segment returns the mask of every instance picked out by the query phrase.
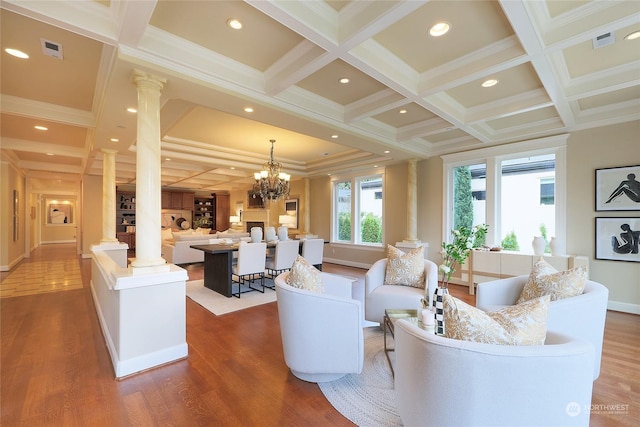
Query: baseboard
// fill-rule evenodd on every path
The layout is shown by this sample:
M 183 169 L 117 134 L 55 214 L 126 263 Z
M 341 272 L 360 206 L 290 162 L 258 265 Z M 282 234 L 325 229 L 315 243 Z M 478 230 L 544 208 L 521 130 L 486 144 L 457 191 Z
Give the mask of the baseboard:
M 145 354 L 141 356 L 125 360 L 120 360 L 116 362 L 116 377 L 120 378 L 140 372 L 172 362 L 182 359 L 188 356 L 188 344 L 185 342 L 172 347 L 163 349 L 155 352 Z
M 6 265 L 0 266 L 0 271 L 9 271 L 12 269 L 25 258 L 24 255 L 20 255 L 20 256 L 8 265 Z
M 610 310 L 628 313 L 633 314 L 640 314 L 640 305 L 622 302 L 614 301 L 609 301 L 607 308 Z
M 65 240 L 47 241 L 42 241 L 41 243 L 42 245 L 47 244 L 55 244 L 72 243 L 76 243 L 76 242 L 75 238 L 74 240 Z

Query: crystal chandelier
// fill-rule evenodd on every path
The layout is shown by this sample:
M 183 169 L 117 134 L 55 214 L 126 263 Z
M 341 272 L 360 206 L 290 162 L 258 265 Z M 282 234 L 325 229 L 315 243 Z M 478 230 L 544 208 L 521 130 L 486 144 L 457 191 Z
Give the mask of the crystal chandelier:
M 282 172 L 282 164 L 274 161 L 273 151 L 275 140 L 271 139 L 270 161 L 263 164 L 263 170 L 259 172 L 254 173 L 255 182 L 253 187 L 254 197 L 259 196 L 265 201 L 276 200 L 280 198 L 288 198 L 290 190 L 290 175 L 286 173 Z

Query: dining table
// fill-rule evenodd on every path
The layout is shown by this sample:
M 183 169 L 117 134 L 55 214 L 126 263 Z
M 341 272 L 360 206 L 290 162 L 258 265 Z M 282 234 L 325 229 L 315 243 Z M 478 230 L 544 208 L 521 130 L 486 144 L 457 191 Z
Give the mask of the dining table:
M 215 243 L 211 244 L 203 244 L 191 245 L 190 247 L 197 250 L 202 250 L 204 253 L 204 286 L 227 297 L 232 297 L 232 291 L 233 253 L 238 251 L 239 243 L 225 244 L 227 243 Z M 274 248 L 277 242 L 267 242 L 267 248 Z M 298 240 L 301 245 L 303 240 Z

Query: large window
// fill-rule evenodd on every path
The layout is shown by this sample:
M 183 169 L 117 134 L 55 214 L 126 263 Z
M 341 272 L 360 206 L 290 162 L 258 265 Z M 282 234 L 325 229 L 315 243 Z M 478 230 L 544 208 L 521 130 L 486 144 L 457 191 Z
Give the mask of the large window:
M 369 176 L 338 179 L 333 182 L 333 201 L 334 205 L 333 226 L 333 242 L 373 245 L 382 245 L 382 238 L 383 186 L 383 180 L 381 174 Z
M 484 223 L 490 225 L 485 244 L 492 246 L 501 246 L 507 250 L 531 253 L 533 236 L 543 235 L 548 241 L 554 236 L 564 240 L 565 189 L 564 152 L 565 136 L 560 136 L 490 148 L 443 156 L 445 176 L 445 222 L 443 230 L 444 239 L 448 241 L 452 229 Z

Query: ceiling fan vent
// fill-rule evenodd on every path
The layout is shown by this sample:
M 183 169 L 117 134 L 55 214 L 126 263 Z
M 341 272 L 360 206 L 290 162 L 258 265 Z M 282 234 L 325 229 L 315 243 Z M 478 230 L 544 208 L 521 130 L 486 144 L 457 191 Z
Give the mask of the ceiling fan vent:
M 604 47 L 615 43 L 615 34 L 611 32 L 609 32 L 598 36 L 593 39 L 593 48 L 596 49 Z
M 53 57 L 62 60 L 63 58 L 63 51 L 62 46 L 58 43 L 50 41 L 43 39 L 41 39 L 42 50 L 45 55 Z

